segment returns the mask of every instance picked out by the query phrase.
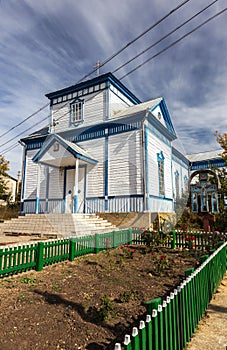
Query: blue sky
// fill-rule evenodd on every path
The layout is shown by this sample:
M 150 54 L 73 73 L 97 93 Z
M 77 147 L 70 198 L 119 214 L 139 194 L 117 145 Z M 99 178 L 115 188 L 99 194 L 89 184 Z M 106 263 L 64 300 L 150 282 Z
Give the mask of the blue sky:
M 184 1 L 182 0 L 103 0 L 19 0 L 0 0 L 0 135 L 1 135 L 47 103 L 45 94 L 74 84 L 93 69 L 97 61 L 102 62 L 140 34 Z M 144 101 L 163 96 L 166 101 L 174 126 L 186 153 L 194 153 L 218 149 L 214 134 L 216 130 L 226 133 L 227 125 L 227 43 L 226 39 L 227 25 L 227 11 L 196 31 L 174 46 L 126 77 L 122 81 L 138 98 Z M 103 67 L 100 73 L 112 72 L 122 64 L 152 44 L 212 2 L 212 0 L 191 0 Z M 47 119 L 38 124 L 43 119 L 48 117 L 49 109 L 47 108 L 0 139 L 0 151 L 10 162 L 11 173 L 14 177 L 21 168 L 22 147 L 20 145 L 7 153 L 3 153 L 24 136 L 47 124 Z M 218 0 L 208 9 L 192 21 L 115 74 L 119 78 L 188 32 L 207 19 L 226 7 L 226 0 Z M 29 127 L 34 127 L 25 132 Z

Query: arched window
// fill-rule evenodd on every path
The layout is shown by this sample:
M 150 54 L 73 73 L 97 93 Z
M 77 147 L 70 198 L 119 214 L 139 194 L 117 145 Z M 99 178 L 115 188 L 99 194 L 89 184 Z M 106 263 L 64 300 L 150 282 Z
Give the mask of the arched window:
M 159 186 L 159 195 L 164 196 L 165 192 L 164 179 L 164 159 L 165 159 L 162 151 L 160 151 L 157 155 L 158 166 L 158 170 Z

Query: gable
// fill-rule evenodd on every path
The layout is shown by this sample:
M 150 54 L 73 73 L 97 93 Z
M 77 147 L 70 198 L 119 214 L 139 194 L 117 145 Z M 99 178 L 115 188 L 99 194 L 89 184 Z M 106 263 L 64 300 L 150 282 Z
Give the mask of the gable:
M 150 111 L 155 118 L 166 128 L 174 135 L 176 136 L 176 134 L 172 123 L 171 118 L 169 113 L 164 99 L 162 98 L 158 103 L 151 108 Z

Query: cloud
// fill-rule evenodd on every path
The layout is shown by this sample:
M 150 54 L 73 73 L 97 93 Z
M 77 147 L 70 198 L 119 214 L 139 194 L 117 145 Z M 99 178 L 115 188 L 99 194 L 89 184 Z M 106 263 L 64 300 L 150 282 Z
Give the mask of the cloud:
M 86 0 L 82 1 L 66 0 L 38 0 L 8 1 L 2 0 L 0 4 L 1 17 L 0 28 L 0 111 L 1 115 L 0 134 L 20 121 L 48 102 L 45 96 L 46 93 L 74 84 L 83 76 L 92 70 L 98 60 L 102 62 L 132 40 L 178 5 L 179 1 L 154 0 L 151 4 L 150 0 L 115 0 Z M 165 98 L 176 130 L 187 153 L 216 148 L 214 133 L 216 129 L 222 132 L 226 131 L 227 125 L 226 117 L 227 63 L 226 22 L 224 14 L 207 24 L 121 81 L 143 101 L 161 96 Z M 101 73 L 113 70 L 143 50 L 210 3 L 208 0 L 191 1 L 154 28 L 101 69 Z M 133 62 L 115 74 L 119 78 L 174 41 L 217 12 L 224 8 L 226 1 L 221 0 L 186 26 Z M 15 174 L 21 167 L 19 147 L 12 152 L 6 154 L 11 163 L 11 171 Z M 24 129 L 30 126 L 43 117 L 44 113 L 25 124 Z M 23 130 L 22 126 L 0 141 L 6 141 L 8 137 L 13 137 Z M 48 107 L 45 112 L 48 116 Z

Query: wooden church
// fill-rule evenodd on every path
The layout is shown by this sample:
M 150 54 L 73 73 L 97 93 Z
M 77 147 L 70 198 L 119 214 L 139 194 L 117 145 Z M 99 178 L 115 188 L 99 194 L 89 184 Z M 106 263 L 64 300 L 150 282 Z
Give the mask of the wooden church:
M 38 131 L 21 140 L 24 150 L 22 188 L 22 199 L 21 214 L 34 213 L 87 213 L 110 212 L 173 212 L 176 200 L 187 190 L 188 178 L 188 160 L 173 144 L 177 137 L 164 98 L 160 97 L 146 102 L 142 102 L 110 72 L 66 88 L 45 95 L 50 101 L 50 116 L 49 127 Z

